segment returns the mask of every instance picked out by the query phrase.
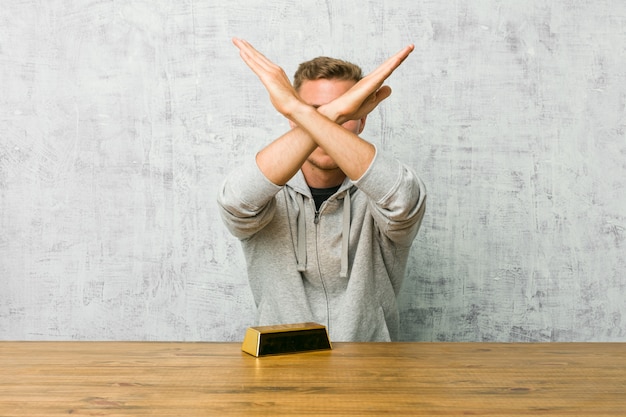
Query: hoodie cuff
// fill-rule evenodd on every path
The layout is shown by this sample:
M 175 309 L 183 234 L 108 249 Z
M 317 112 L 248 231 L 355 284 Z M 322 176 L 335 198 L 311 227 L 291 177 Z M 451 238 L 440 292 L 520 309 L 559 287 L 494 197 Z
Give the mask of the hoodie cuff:
M 258 167 L 254 159 L 253 162 L 246 165 L 242 168 L 239 175 L 237 175 L 237 187 L 240 200 L 251 207 L 261 207 L 277 194 L 283 187 L 275 184 L 265 177 Z
M 401 166 L 397 160 L 381 153 L 377 148 L 376 153 L 372 162 L 365 173 L 358 180 L 354 181 L 354 184 L 376 202 L 384 201 L 388 196 L 394 192 L 401 180 L 402 172 Z

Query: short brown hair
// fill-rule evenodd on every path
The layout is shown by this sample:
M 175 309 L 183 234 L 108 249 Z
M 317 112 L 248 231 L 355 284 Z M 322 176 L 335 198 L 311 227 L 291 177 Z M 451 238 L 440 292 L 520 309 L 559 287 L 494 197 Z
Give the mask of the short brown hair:
M 321 56 L 300 64 L 294 75 L 294 88 L 298 91 L 305 80 L 329 79 L 350 80 L 357 82 L 363 78 L 362 71 L 360 67 L 352 63 L 339 59 Z

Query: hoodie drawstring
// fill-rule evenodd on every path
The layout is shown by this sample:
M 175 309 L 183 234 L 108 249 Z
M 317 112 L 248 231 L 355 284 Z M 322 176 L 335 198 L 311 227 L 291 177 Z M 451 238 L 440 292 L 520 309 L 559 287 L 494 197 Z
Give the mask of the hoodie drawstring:
M 304 199 L 303 194 L 297 193 L 297 200 L 299 211 L 297 222 L 298 222 L 297 229 L 297 268 L 299 272 L 304 272 L 306 269 L 307 258 L 306 249 L 306 229 L 305 214 Z
M 344 201 L 343 210 L 343 219 L 342 242 L 341 264 L 340 277 L 347 278 L 348 274 L 348 250 L 349 246 L 350 224 L 351 203 L 349 190 L 347 190 L 343 200 Z

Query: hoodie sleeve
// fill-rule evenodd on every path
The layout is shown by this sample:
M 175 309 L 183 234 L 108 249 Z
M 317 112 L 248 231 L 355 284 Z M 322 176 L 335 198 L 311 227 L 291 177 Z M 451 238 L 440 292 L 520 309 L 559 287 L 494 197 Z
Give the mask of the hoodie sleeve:
M 400 245 L 409 246 L 417 234 L 425 211 L 426 189 L 423 183 L 412 170 L 397 160 L 381 153 L 377 148 L 375 157 L 367 171 L 354 184 L 369 197 L 372 214 L 381 232 L 391 240 Z
M 275 212 L 275 195 L 283 188 L 272 183 L 261 172 L 253 158 L 252 162 L 229 174 L 222 184 L 217 199 L 221 217 L 230 232 L 239 239 L 245 239 L 250 237 L 267 225 L 272 219 Z

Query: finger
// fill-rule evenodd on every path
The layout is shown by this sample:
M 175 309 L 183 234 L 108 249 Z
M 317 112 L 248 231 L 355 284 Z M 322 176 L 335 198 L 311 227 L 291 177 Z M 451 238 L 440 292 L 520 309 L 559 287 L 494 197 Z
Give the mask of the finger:
M 260 67 L 259 60 L 258 56 L 259 54 L 250 44 L 245 41 L 241 39 L 234 38 L 233 42 L 240 52 L 240 56 L 249 67 L 257 74 Z
M 240 54 L 242 58 L 246 63 L 259 78 L 266 87 L 274 86 L 274 87 L 282 85 L 283 87 L 288 85 L 291 89 L 291 83 L 281 67 L 275 64 L 257 50 L 248 42 L 242 39 L 235 38 L 233 41 L 240 50 Z
M 405 47 L 389 58 L 373 71 L 366 76 L 351 89 L 351 93 L 358 95 L 365 93 L 364 97 L 374 91 L 378 90 L 384 82 L 393 72 L 408 56 L 414 49 L 414 46 L 412 44 Z
M 383 101 L 388 98 L 391 94 L 392 90 L 389 86 L 383 86 L 378 90 L 370 96 L 362 106 L 368 109 L 367 113 L 371 112 L 375 108 Z
M 250 43 L 245 40 L 237 38 L 233 38 L 233 43 L 237 46 L 240 51 L 241 58 L 252 68 L 254 72 L 258 74 L 260 70 L 267 71 L 274 70 L 277 66 L 261 53 L 253 47 Z
M 382 86 L 375 94 L 375 98 L 378 104 L 384 100 L 390 96 L 392 92 L 392 89 L 388 86 Z
M 384 77 L 383 80 L 390 76 L 393 71 L 406 60 L 406 59 L 414 49 L 414 45 L 410 44 L 389 58 L 370 74 L 371 75 L 379 77 Z

